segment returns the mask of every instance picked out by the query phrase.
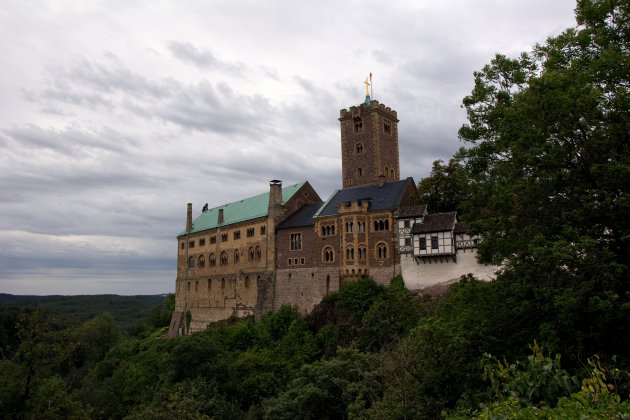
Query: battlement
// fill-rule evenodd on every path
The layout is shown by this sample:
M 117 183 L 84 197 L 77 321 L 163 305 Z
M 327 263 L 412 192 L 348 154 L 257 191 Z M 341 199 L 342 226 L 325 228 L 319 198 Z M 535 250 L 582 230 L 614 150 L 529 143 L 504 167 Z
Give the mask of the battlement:
M 341 214 L 362 212 L 367 213 L 369 209 L 370 202 L 369 199 L 365 199 L 361 200 L 355 200 L 344 202 L 339 203 L 338 208 L 338 213 Z
M 344 109 L 340 110 L 340 116 L 339 120 L 348 119 L 355 115 L 360 114 L 367 112 L 374 111 L 378 111 L 398 121 L 397 116 L 397 112 L 386 106 L 380 103 L 376 100 L 371 100 L 370 104 L 363 103 L 358 106 L 353 106 L 349 109 Z

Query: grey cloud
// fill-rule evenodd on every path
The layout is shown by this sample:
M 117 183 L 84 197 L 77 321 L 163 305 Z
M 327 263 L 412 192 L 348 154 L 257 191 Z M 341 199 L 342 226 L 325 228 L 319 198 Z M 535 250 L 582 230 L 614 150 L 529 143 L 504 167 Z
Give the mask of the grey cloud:
M 167 47 L 174 57 L 184 62 L 192 64 L 197 67 L 203 69 L 216 69 L 233 73 L 240 74 L 243 72 L 244 66 L 242 63 L 230 63 L 220 60 L 208 50 L 199 49 L 194 45 L 188 42 L 183 42 L 172 40 L 167 43 Z

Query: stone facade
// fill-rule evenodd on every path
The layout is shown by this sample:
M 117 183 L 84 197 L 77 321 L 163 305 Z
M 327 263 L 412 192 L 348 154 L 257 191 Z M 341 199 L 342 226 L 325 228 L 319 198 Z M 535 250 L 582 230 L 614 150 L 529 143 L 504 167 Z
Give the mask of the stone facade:
M 411 178 L 400 180 L 397 115 L 395 111 L 367 97 L 365 103 L 340 112 L 343 187 L 323 202 L 307 181 L 283 188 L 281 181 L 271 181 L 268 193 L 209 209 L 205 205 L 200 216 L 192 221 L 192 204 L 188 205 L 185 231 L 178 236 L 178 261 L 176 285 L 176 305 L 169 332 L 170 336 L 202 330 L 211 322 L 231 317 L 258 316 L 284 305 L 293 305 L 303 312 L 309 312 L 329 293 L 339 290 L 342 284 L 367 275 L 386 286 L 394 276 L 402 274 L 408 287 L 414 289 L 450 281 L 470 272 L 488 277 L 494 268 L 481 268 L 474 258 L 477 239 L 466 235 L 465 228 L 457 227 L 455 214 L 430 215 L 419 202 L 415 181 Z M 191 317 L 189 327 L 184 326 L 187 315 Z M 426 248 L 427 242 L 437 247 Z

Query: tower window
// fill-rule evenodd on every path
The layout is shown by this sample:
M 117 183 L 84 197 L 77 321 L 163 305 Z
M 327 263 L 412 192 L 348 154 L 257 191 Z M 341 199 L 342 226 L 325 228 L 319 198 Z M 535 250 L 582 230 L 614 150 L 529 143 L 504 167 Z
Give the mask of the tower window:
M 357 174 L 358 176 L 362 176 L 363 174 L 362 168 L 360 166 L 357 170 Z
M 357 116 L 353 118 L 354 125 L 354 129 L 355 133 L 359 133 L 363 131 L 362 119 L 358 116 Z
M 385 133 L 390 134 L 391 134 L 391 124 L 387 122 L 384 122 L 383 128 Z
M 323 262 L 329 263 L 334 262 L 335 256 L 335 255 L 334 251 L 332 247 L 325 247 L 323 251 L 323 257 L 322 255 Z
M 359 154 L 363 153 L 363 144 L 361 143 L 357 143 L 355 147 L 356 153 Z

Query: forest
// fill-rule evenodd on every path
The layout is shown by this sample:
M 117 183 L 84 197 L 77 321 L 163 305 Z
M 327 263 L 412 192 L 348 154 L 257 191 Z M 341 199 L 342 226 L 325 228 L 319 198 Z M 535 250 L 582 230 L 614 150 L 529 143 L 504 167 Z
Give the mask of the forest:
M 465 145 L 447 163 L 435 161 L 431 175 L 419 182 L 420 197 L 435 211 L 457 210 L 470 229 L 481 236 L 479 260 L 502 267 L 495 280 L 486 283 L 465 275 L 441 297 L 410 293 L 399 276 L 386 288 L 367 278 L 344 284 L 305 316 L 289 306 L 259 318 L 230 319 L 210 325 L 206 331 L 175 339 L 165 339 L 174 297 L 168 296 L 137 322 L 123 326 L 110 311 L 85 318 L 43 307 L 17 307 L 0 310 L 0 411 L 5 418 L 224 419 L 435 419 L 630 418 L 630 188 L 630 3 L 626 0 L 579 0 L 576 9 L 576 25 L 513 59 L 500 54 L 474 75 L 474 89 L 462 100 L 469 121 L 457 133 Z

